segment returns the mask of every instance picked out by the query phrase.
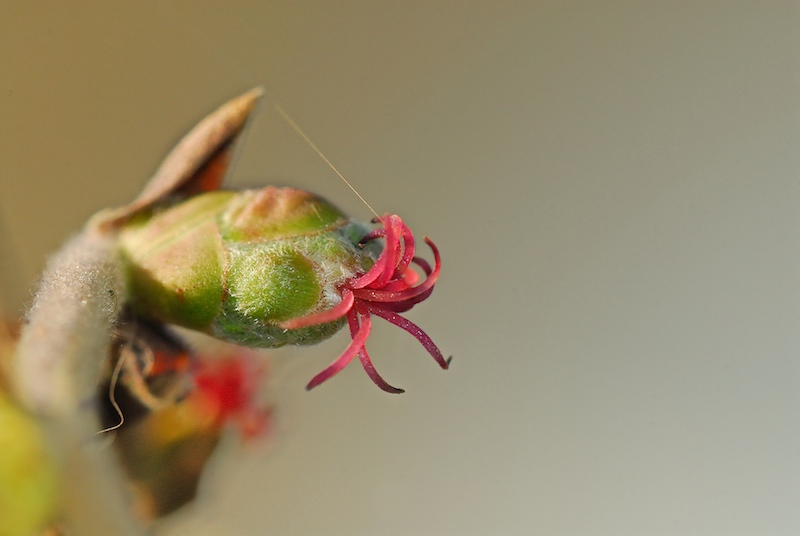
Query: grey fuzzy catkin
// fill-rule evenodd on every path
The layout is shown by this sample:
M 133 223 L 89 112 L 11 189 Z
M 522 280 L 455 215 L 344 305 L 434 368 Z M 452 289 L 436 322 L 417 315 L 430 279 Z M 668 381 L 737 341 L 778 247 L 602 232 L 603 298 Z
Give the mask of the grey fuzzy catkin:
M 77 534 L 135 536 L 143 534 L 142 529 L 132 516 L 123 475 L 112 454 L 95 436 L 99 426 L 94 399 L 121 309 L 125 301 L 125 289 L 113 236 L 89 229 L 71 239 L 47 264 L 31 307 L 28 311 L 15 358 L 15 385 L 19 398 L 29 410 L 40 416 L 53 454 L 59 461 L 62 477 L 70 490 L 65 493 L 64 506 L 65 523 Z
M 21 335 L 15 367 L 16 385 L 20 399 L 34 413 L 46 416 L 63 415 L 75 413 L 83 401 L 81 397 L 93 397 L 121 308 L 125 301 L 123 280 L 112 237 L 93 231 L 85 231 L 72 239 L 50 259 L 44 272 Z

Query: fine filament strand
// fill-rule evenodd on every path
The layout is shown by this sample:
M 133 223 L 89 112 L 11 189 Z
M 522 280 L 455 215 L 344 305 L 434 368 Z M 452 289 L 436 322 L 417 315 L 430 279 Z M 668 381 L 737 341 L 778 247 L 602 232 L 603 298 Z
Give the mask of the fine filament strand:
M 99 435 L 113 431 L 119 428 L 123 425 L 125 419 L 123 413 L 116 400 L 115 391 L 124 361 L 127 357 L 127 353 L 122 352 L 113 371 L 110 382 L 109 391 L 109 399 L 113 407 L 117 413 L 120 419 L 119 423 L 101 430 L 95 434 Z
M 356 195 L 377 218 L 381 218 L 378 214 L 361 195 L 351 184 L 336 168 L 321 151 L 289 116 L 282 108 L 281 106 L 276 103 L 275 107 L 284 119 L 306 142 L 328 165 L 339 177 Z

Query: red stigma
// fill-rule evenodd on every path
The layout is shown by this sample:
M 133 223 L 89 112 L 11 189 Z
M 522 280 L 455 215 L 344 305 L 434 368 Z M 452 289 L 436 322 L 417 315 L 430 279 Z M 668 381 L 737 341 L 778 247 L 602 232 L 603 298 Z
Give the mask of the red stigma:
M 254 364 L 255 354 L 243 353 L 209 359 L 200 359 L 196 365 L 194 380 L 197 389 L 192 395 L 205 413 L 211 417 L 217 427 L 228 421 L 236 423 L 243 438 L 252 439 L 265 431 L 269 423 L 270 412 L 268 408 L 263 408 L 256 405 L 255 401 L 258 382 L 263 371 Z
M 412 232 L 403 222 L 399 216 L 388 214 L 372 223 L 382 223 L 383 227 L 372 231 L 361 240 L 360 245 L 379 238 L 385 239 L 385 246 L 375 263 L 367 272 L 347 282 L 341 289 L 342 301 L 331 309 L 280 323 L 284 329 L 293 329 L 330 322 L 346 315 L 352 340 L 345 350 L 332 363 L 309 382 L 306 389 L 310 390 L 337 374 L 357 355 L 364 369 L 375 384 L 386 392 L 399 393 L 405 392 L 389 384 L 378 374 L 369 356 L 365 344 L 371 329 L 371 315 L 378 316 L 403 329 L 416 338 L 443 369 L 448 369 L 448 362 L 429 336 L 419 327 L 398 313 L 407 311 L 430 295 L 440 273 L 441 263 L 438 248 L 428 237 L 423 238 L 433 252 L 434 260 L 433 269 L 425 260 L 415 257 L 415 244 Z M 415 263 L 426 275 L 420 283 L 420 275 L 410 266 Z

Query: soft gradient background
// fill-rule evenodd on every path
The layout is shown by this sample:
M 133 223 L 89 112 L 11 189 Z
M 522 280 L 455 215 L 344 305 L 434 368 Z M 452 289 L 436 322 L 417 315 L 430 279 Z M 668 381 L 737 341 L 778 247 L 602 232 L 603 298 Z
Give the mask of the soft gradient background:
M 388 396 L 373 386 L 356 364 L 311 394 L 303 384 L 347 344 L 343 335 L 314 349 L 274 353 L 279 426 L 271 444 L 242 449 L 232 441 L 208 474 L 206 500 L 162 526 L 159 535 L 323 534 L 340 535 L 536 534 L 541 535 L 775 535 L 800 533 L 800 10 L 797 1 L 459 2 L 453 1 L 83 3 L 5 2 L 0 23 L 0 208 L 3 307 L 19 313 L 45 257 L 99 207 L 123 204 L 135 194 L 169 148 L 194 122 L 227 99 L 255 85 L 264 85 L 378 211 L 397 211 L 420 234 L 432 236 L 443 250 L 445 269 L 434 297 L 411 314 L 455 360 L 450 372 L 441 372 L 413 339 L 383 324 L 369 343 L 376 365 L 389 381 L 407 389 L 405 396 Z M 233 185 L 290 184 L 320 192 L 362 220 L 371 215 L 266 102 L 255 120 L 233 175 Z

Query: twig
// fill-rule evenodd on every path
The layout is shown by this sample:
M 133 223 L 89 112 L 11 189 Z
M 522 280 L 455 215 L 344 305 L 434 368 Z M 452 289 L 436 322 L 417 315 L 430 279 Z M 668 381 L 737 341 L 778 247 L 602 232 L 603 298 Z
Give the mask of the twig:
M 15 362 L 15 386 L 21 399 L 27 407 L 45 418 L 43 423 L 59 458 L 64 479 L 70 486 L 65 495 L 67 521 L 76 534 L 135 536 L 145 534 L 131 514 L 121 472 L 110 451 L 93 448 L 88 444 L 99 425 L 93 398 L 102 372 L 103 356 L 107 355 L 119 311 L 125 299 L 121 273 L 111 237 L 87 231 L 70 240 L 48 263 L 22 333 Z

